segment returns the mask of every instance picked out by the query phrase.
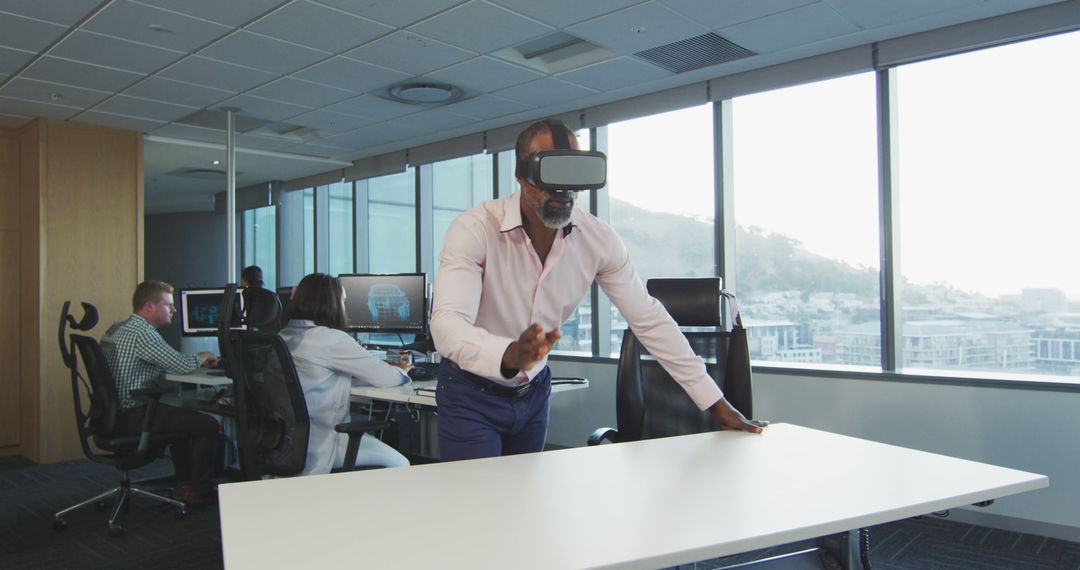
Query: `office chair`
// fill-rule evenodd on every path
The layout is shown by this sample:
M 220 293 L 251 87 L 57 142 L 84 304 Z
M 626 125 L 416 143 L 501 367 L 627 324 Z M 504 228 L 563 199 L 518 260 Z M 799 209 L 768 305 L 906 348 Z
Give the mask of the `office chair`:
M 231 330 L 224 315 L 232 315 L 235 284 L 226 287 L 219 325 L 220 348 L 226 359 L 225 373 L 234 380 L 238 445 L 242 474 L 245 479 L 259 479 L 265 476 L 291 476 L 299 474 L 305 468 L 310 426 L 307 405 L 291 353 L 283 339 L 274 332 L 267 332 L 280 318 L 281 309 L 280 300 L 274 292 L 259 288 L 245 288 L 245 305 L 241 321 L 246 330 Z M 343 471 L 350 471 L 355 463 L 361 437 L 367 432 L 388 428 L 388 423 L 376 421 L 359 421 L 335 425 L 336 432 L 348 434 L 349 438 Z
M 122 510 L 126 511 L 131 495 L 137 495 L 175 506 L 177 519 L 186 516 L 186 506 L 184 502 L 153 493 L 132 483 L 128 471 L 147 465 L 156 459 L 165 446 L 183 440 L 186 434 L 173 432 L 151 432 L 149 427 L 159 400 L 164 390 L 156 388 L 131 390 L 133 395 L 147 395 L 148 403 L 140 434 L 116 433 L 116 418 L 120 408 L 120 400 L 112 374 L 98 341 L 91 337 L 78 334 L 67 334 L 67 326 L 75 330 L 86 331 L 94 327 L 98 320 L 98 313 L 93 305 L 83 302 L 84 316 L 77 323 L 70 311 L 70 301 L 65 301 L 60 318 L 58 335 L 63 361 L 70 370 L 77 429 L 84 455 L 92 461 L 113 466 L 121 472 L 121 480 L 116 487 L 54 514 L 53 529 L 62 530 L 68 526 L 65 517 L 69 512 L 90 504 L 103 505 L 106 499 L 113 497 L 111 514 L 107 524 L 109 535 L 118 536 L 127 531 L 116 522 Z M 82 390 L 86 391 L 89 408 L 84 410 L 82 399 Z M 86 371 L 86 379 L 79 371 L 79 358 Z
M 661 303 L 679 326 L 693 328 L 683 331 L 694 352 L 706 360 L 706 369 L 731 404 L 748 418 L 752 417 L 752 406 L 749 356 L 746 349 L 745 334 L 734 295 L 721 289 L 721 278 L 650 279 L 647 284 L 648 292 Z M 655 359 L 651 358 L 633 331 L 628 328 L 624 333 L 617 370 L 616 399 L 617 430 L 609 427 L 597 429 L 588 440 L 588 445 L 596 445 L 604 441 L 621 442 L 713 431 L 721 428 L 708 411 L 701 411 Z M 733 325 L 733 331 L 724 330 L 721 314 L 721 303 L 727 301 Z

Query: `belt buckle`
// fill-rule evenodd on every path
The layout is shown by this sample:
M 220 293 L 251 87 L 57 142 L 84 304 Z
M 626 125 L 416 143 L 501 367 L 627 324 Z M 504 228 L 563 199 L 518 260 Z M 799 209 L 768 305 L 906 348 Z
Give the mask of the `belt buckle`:
M 528 393 L 531 388 L 531 382 L 529 382 L 520 386 L 516 388 L 514 396 L 515 398 L 519 398 L 524 396 Z

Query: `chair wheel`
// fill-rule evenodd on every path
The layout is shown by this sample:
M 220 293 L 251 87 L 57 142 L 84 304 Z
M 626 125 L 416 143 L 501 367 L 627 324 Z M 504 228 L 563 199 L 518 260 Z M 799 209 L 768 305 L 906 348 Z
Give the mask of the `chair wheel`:
M 59 531 L 64 530 L 69 526 L 65 519 L 60 518 L 56 518 L 53 522 L 53 527 L 54 531 Z
M 182 508 L 178 507 L 176 510 L 175 515 L 174 515 L 176 519 L 182 519 L 186 517 L 187 516 L 187 512 L 186 508 Z
M 110 536 L 114 537 L 118 537 L 126 533 L 126 529 L 120 525 L 116 524 L 108 526 L 108 532 Z

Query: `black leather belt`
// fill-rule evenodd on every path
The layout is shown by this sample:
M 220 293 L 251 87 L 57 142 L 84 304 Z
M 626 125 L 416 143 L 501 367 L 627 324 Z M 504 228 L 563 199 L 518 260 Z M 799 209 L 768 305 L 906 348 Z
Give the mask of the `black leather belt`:
M 461 368 L 454 362 L 444 358 L 443 360 L 448 363 L 457 375 L 473 385 L 477 390 L 488 393 L 511 398 L 519 398 L 527 395 L 533 386 L 535 379 L 528 383 L 513 387 L 506 386 L 499 384 Z

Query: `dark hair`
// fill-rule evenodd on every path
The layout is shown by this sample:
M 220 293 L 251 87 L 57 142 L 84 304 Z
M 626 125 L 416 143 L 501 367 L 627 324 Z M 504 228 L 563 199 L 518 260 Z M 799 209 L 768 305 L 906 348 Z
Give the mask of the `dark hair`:
M 294 289 L 291 297 L 282 317 L 282 322 L 287 323 L 291 320 L 309 320 L 318 325 L 336 329 L 345 329 L 346 319 L 342 303 L 342 287 L 339 279 L 322 273 L 313 273 L 304 277 Z
M 251 265 L 243 269 L 241 273 L 241 282 L 250 287 L 263 287 L 264 283 L 262 269 L 256 265 Z
M 147 302 L 155 303 L 159 301 L 161 294 L 167 293 L 169 294 L 173 293 L 174 289 L 170 284 L 156 280 L 147 280 L 137 285 L 132 298 L 133 312 L 137 313 Z
M 516 165 L 515 176 L 520 177 L 524 177 L 526 173 L 525 160 L 529 153 L 530 147 L 533 139 L 540 134 L 546 132 L 551 132 L 552 126 L 564 128 L 568 134 L 568 138 L 574 138 L 574 133 L 561 120 L 555 119 L 543 119 L 532 124 L 519 134 L 515 147 L 515 153 Z

